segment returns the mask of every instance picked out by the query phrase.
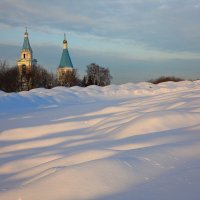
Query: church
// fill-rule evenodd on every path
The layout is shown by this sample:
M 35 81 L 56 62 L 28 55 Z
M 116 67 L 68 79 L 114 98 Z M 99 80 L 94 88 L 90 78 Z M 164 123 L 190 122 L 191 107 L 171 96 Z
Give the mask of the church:
M 29 77 L 29 75 L 33 66 L 36 65 L 37 65 L 37 60 L 33 58 L 33 53 L 29 40 L 28 36 L 27 27 L 26 30 L 24 34 L 24 39 L 20 57 L 21 57 L 17 62 L 17 64 L 20 76 L 22 87 L 23 89 L 27 89 L 29 84 L 30 80 L 27 80 L 27 77 Z M 63 47 L 63 49 L 61 57 L 59 66 L 57 68 L 57 77 L 58 81 L 62 86 L 63 78 L 66 73 L 74 71 L 73 70 L 73 66 L 69 53 L 68 48 L 68 44 L 66 38 L 66 34 L 64 34 Z
M 60 63 L 57 69 L 57 74 L 58 82 L 61 84 L 59 85 L 63 85 L 63 80 L 66 73 L 74 71 L 73 70 L 73 66 L 69 53 L 68 48 L 68 44 L 66 38 L 66 34 L 64 34 L 63 46 L 63 50 L 62 55 L 60 61 Z

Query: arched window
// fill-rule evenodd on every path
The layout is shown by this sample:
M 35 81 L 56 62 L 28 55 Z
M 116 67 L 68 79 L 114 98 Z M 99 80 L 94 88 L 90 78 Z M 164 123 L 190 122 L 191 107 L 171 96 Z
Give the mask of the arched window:
M 25 59 L 25 54 L 23 54 L 24 56 Z

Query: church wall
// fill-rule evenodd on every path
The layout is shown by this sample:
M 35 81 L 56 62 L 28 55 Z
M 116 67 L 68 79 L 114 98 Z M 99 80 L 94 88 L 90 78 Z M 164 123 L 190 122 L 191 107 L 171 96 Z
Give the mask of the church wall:
M 73 70 L 74 69 L 69 67 L 66 67 L 62 68 L 58 68 L 57 70 L 57 74 L 58 80 L 61 85 L 63 85 L 63 81 L 64 75 L 68 72 L 72 72 Z

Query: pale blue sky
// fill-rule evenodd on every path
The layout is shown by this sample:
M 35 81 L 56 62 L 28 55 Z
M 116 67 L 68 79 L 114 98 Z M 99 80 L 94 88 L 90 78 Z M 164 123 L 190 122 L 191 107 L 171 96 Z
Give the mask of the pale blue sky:
M 25 27 L 28 26 L 29 37 L 32 48 L 34 52 L 34 57 L 46 68 L 52 71 L 58 66 L 62 50 L 63 33 L 66 32 L 69 46 L 69 50 L 73 64 L 78 70 L 80 75 L 84 74 L 87 65 L 93 62 L 105 67 L 109 67 L 114 79 L 112 83 L 120 83 L 144 81 L 163 75 L 173 75 L 185 78 L 200 78 L 200 0 L 103 0 L 99 1 L 89 0 L 36 0 L 32 1 L 24 0 L 0 0 L 0 59 L 6 59 L 13 65 L 19 57 L 24 35 Z

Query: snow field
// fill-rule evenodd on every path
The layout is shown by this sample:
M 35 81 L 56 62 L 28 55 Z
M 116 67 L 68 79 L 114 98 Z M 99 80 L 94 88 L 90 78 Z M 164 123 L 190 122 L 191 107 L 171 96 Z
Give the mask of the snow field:
M 51 200 L 94 199 L 98 200 L 111 199 L 130 199 L 152 200 L 157 199 L 168 200 L 179 199 L 183 200 L 190 199 L 195 200 L 199 198 L 200 174 L 200 81 L 193 82 L 185 81 L 177 83 L 170 82 L 154 85 L 147 83 L 116 85 L 104 87 L 91 86 L 86 88 L 73 87 L 69 89 L 60 87 L 49 90 L 43 89 L 35 89 L 28 92 L 14 93 L 8 94 L 1 91 L 0 96 L 0 200 L 19 200 Z

